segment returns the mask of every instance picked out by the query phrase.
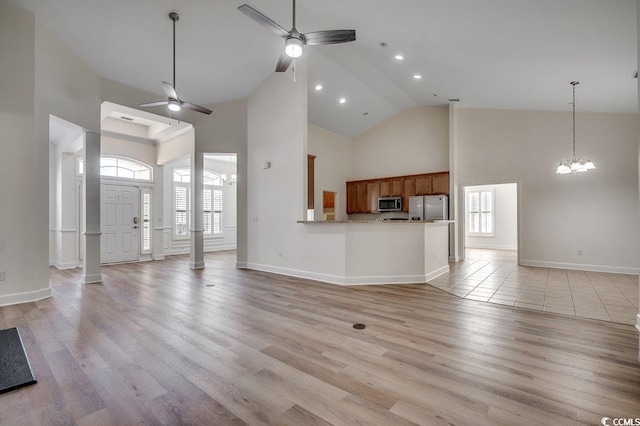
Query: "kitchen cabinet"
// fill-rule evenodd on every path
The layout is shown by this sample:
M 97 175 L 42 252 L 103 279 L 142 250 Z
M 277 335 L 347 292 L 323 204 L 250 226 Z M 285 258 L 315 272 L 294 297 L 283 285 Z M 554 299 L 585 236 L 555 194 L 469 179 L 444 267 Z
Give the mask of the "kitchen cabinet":
M 428 174 L 429 175 L 419 175 L 415 176 L 414 186 L 415 190 L 415 195 L 432 195 L 432 175 Z
M 379 180 L 369 181 L 366 186 L 367 209 L 365 213 L 379 213 L 378 206 L 378 198 L 380 197 L 379 186 Z
M 335 193 L 330 191 L 323 191 L 323 208 L 334 208 L 335 206 Z
M 391 196 L 403 196 L 404 192 L 404 177 L 395 177 L 390 179 L 391 183 Z
M 408 213 L 409 209 L 409 197 L 414 196 L 415 194 L 415 176 L 408 176 L 404 178 L 404 189 L 402 199 L 403 211 Z
M 392 195 L 391 190 L 391 179 L 386 178 L 384 179 L 380 179 L 379 182 L 379 191 L 380 197 L 389 197 Z
M 449 173 L 440 173 L 432 175 L 432 194 L 449 194 Z
M 368 194 L 367 191 L 367 181 L 358 181 L 354 182 L 347 182 L 347 214 L 358 213 L 370 213 Z M 376 204 L 377 202 L 377 195 L 376 197 Z
M 347 182 L 347 213 L 378 213 L 378 197 L 402 197 L 403 211 L 407 212 L 409 208 L 409 197 L 416 195 L 420 195 L 449 194 L 449 172 L 434 173 L 374 179 Z

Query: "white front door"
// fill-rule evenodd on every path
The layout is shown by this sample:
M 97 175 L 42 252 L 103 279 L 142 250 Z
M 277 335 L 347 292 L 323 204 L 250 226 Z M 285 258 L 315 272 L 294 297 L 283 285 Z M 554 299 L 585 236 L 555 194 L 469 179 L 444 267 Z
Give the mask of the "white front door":
M 135 261 L 139 260 L 139 245 L 138 235 L 139 219 L 139 189 L 136 187 L 102 184 L 101 189 L 101 262 L 106 263 Z

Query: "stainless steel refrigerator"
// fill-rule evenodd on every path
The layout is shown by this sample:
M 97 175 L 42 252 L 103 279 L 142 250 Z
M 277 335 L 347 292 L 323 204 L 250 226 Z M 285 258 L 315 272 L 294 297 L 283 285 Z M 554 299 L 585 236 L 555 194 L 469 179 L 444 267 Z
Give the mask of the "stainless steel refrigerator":
M 409 197 L 409 220 L 448 220 L 448 196 L 444 195 L 434 195 L 432 196 L 415 196 Z

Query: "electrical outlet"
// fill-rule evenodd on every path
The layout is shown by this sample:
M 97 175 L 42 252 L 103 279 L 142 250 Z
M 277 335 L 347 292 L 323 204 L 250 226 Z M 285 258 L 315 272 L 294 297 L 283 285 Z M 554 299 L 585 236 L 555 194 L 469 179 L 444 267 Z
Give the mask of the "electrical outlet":
M 578 256 L 582 256 L 582 251 L 580 248 L 578 251 L 577 249 L 577 254 Z
M 281 252 L 278 252 L 277 256 L 279 257 L 277 258 L 283 258 L 283 252 L 279 251 Z
M 253 216 L 252 219 L 253 222 L 258 222 L 258 218 L 257 216 Z
M 5 279 L 5 271 L 0 271 L 0 281 L 4 281 Z

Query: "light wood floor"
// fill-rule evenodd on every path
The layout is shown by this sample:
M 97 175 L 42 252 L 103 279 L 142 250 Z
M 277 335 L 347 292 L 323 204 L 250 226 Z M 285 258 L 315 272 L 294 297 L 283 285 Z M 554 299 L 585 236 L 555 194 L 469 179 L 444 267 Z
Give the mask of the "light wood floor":
M 640 418 L 640 369 L 638 365 L 638 333 L 632 326 L 565 316 L 462 299 L 427 285 L 403 285 L 348 288 L 233 268 L 234 253 L 207 254 L 207 268 L 200 272 L 188 270 L 188 257 L 172 257 L 165 261 L 104 267 L 104 284 L 81 286 L 79 272 L 51 270 L 53 297 L 44 301 L 0 308 L 0 328 L 18 326 L 39 384 L 0 396 L 0 425 L 39 424 L 211 424 L 336 424 L 347 425 L 462 424 L 546 425 L 599 424 L 602 416 Z M 353 330 L 352 323 L 366 323 L 366 330 Z
M 465 261 L 451 264 L 451 272 L 429 282 L 429 284 L 455 295 L 466 299 L 574 316 L 632 325 L 637 323 L 636 316 L 639 310 L 639 288 L 637 275 L 629 275 L 518 266 L 516 251 L 501 250 L 467 249 Z

